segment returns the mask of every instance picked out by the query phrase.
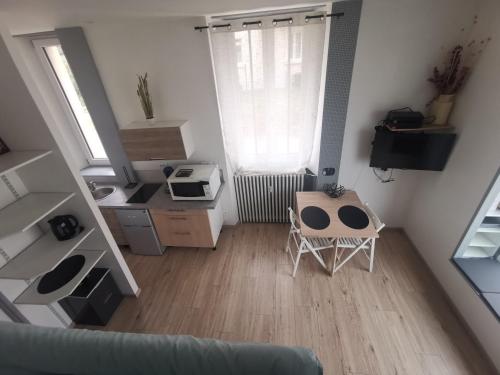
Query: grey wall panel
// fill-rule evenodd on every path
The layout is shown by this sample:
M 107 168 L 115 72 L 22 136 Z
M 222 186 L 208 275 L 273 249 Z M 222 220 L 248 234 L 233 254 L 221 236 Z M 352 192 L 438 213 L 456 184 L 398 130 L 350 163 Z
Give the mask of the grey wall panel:
M 120 139 L 118 126 L 105 91 L 92 55 L 82 28 L 80 27 L 73 27 L 69 28 L 61 28 L 55 30 L 64 52 L 96 128 L 110 160 L 112 166 L 118 179 L 123 183 L 127 182 L 126 173 L 132 181 L 136 180 L 133 170 L 124 150 Z
M 321 138 L 317 188 L 321 190 L 325 183 L 337 182 L 340 164 L 343 140 L 349 97 L 352 73 L 362 4 L 361 0 L 333 2 L 332 13 L 345 13 L 342 17 L 332 19 L 330 31 L 324 99 L 323 120 Z M 335 174 L 331 176 L 323 176 L 323 168 L 335 168 Z

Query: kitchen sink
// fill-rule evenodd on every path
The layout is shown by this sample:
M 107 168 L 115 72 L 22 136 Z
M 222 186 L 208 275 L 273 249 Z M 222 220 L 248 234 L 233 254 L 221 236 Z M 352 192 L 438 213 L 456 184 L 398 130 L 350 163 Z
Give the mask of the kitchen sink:
M 74 255 L 64 260 L 53 270 L 45 274 L 41 279 L 37 287 L 37 291 L 41 294 L 48 294 L 62 287 L 72 280 L 80 271 L 85 264 L 85 257 L 82 255 Z
M 116 188 L 114 187 L 102 187 L 100 188 L 96 188 L 93 192 L 92 190 L 92 194 L 95 200 L 97 201 L 101 200 L 105 198 L 114 192 L 115 192 Z

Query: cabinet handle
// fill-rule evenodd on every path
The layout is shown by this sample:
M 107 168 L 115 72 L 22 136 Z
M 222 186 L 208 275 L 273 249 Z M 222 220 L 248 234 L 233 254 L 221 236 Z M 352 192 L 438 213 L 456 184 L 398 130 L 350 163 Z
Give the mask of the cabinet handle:
M 162 157 L 149 157 L 149 160 L 166 160 Z
M 174 234 L 181 235 L 188 235 L 192 233 L 190 232 L 174 232 Z
M 187 220 L 187 218 L 185 217 L 169 217 L 170 220 Z

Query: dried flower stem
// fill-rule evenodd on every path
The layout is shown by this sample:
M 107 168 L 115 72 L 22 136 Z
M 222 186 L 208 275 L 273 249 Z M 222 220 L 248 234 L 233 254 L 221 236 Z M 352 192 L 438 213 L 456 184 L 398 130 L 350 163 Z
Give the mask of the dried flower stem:
M 144 76 L 138 75 L 138 79 L 139 81 L 137 90 L 137 94 L 140 100 L 141 105 L 147 120 L 148 119 L 152 119 L 154 117 L 153 110 L 152 102 L 148 87 L 148 76 L 145 72 Z
M 427 80 L 432 83 L 433 83 L 436 88 L 436 97 L 440 95 L 453 95 L 461 90 L 470 74 L 472 67 L 484 50 L 491 38 L 486 38 L 477 43 L 474 39 L 466 45 L 467 52 L 462 45 L 457 45 L 450 51 L 450 55 L 447 63 L 442 72 L 438 67 L 434 67 L 432 77 Z M 466 58 L 464 60 L 464 54 Z

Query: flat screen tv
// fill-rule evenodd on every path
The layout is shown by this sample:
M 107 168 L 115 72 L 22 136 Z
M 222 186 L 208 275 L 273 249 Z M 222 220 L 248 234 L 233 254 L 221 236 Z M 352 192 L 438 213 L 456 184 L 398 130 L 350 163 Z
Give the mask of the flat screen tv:
M 439 171 L 443 170 L 454 145 L 456 138 L 456 134 L 448 133 L 414 133 L 394 132 L 381 127 L 377 127 L 370 160 L 370 166 L 383 169 L 401 169 L 428 170 Z

